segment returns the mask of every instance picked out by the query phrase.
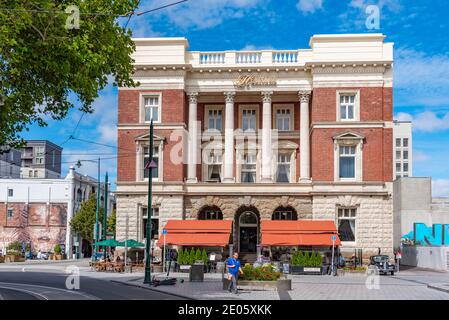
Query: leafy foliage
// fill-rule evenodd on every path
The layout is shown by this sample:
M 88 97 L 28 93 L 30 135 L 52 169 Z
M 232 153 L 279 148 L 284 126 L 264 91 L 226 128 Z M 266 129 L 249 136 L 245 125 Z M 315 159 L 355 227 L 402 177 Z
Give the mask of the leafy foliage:
M 113 233 L 115 236 L 116 230 L 116 209 L 114 209 L 111 214 L 107 219 L 107 232 L 109 233 Z
M 56 244 L 54 248 L 54 253 L 57 254 L 61 254 L 62 250 L 61 246 L 58 244 Z
M 202 253 L 201 259 L 206 266 L 208 262 L 209 261 L 208 256 L 205 249 L 204 250 L 203 248 Z
M 92 103 L 98 96 L 98 92 L 108 84 L 108 76 L 114 77 L 114 84 L 120 86 L 136 86 L 131 77 L 133 70 L 131 54 L 136 48 L 131 39 L 131 30 L 122 28 L 117 21 L 117 15 L 125 15 L 135 10 L 138 6 L 139 0 L 57 0 L 7 0 L 2 2 L 1 7 L 10 9 L 0 11 L 0 93 L 3 97 L 4 106 L 0 108 L 0 144 L 14 147 L 21 146 L 20 132 L 27 130 L 30 124 L 35 123 L 41 126 L 46 126 L 46 118 L 60 120 L 67 116 L 69 110 L 74 108 L 74 96 L 81 102 L 80 111 L 89 113 L 93 112 Z M 80 13 L 79 29 L 66 29 L 66 22 L 72 20 L 71 16 L 64 12 L 70 4 L 78 6 Z M 84 13 L 103 13 L 93 15 Z
M 195 263 L 195 257 L 196 253 L 193 247 L 192 247 L 190 251 L 188 263 L 189 264 L 191 265 Z
M 242 268 L 243 274 L 241 277 L 242 280 L 246 280 L 267 281 L 274 281 L 278 280 L 281 276 L 281 272 L 276 272 L 274 271 L 274 267 L 271 265 L 266 265 L 257 267 L 253 267 L 253 266 L 249 264 L 244 264 L 246 265 Z
M 316 251 L 312 252 L 306 252 L 298 251 L 292 255 L 291 261 L 291 265 L 293 266 L 310 267 L 321 267 L 322 265 L 322 257 L 319 252 Z
M 70 221 L 70 225 L 74 232 L 79 234 L 85 239 L 92 243 L 94 238 L 93 231 L 96 219 L 96 196 L 93 192 L 87 201 L 83 202 L 80 209 Z M 103 208 L 100 207 L 99 212 L 99 221 L 103 221 Z

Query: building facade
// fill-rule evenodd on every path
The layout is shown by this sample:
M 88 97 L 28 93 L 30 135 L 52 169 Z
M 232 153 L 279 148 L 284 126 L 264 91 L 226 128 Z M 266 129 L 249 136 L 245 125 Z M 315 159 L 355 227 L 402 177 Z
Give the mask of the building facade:
M 0 178 L 20 178 L 21 160 L 21 152 L 14 149 L 12 149 L 7 152 L 0 154 Z
M 155 128 L 153 155 L 157 167 L 153 172 L 153 234 L 156 238 L 168 220 L 224 219 L 233 221 L 232 242 L 235 250 L 246 253 L 256 252 L 260 245 L 260 221 L 265 220 L 333 220 L 338 228 L 343 253 L 353 254 L 355 249 L 362 249 L 365 257 L 380 250 L 389 255 L 393 250 L 392 166 L 393 162 L 392 77 L 393 44 L 385 42 L 383 34 L 349 34 L 345 35 L 316 35 L 311 37 L 309 49 L 287 50 L 201 52 L 189 51 L 186 38 L 165 38 L 135 39 L 136 46 L 134 79 L 141 83 L 138 88 L 119 88 L 117 204 L 117 237 L 144 240 L 147 220 L 147 196 L 149 149 L 149 121 L 153 120 Z
M 95 193 L 97 188 L 97 179 L 77 173 L 72 166 L 64 179 L 0 179 L 0 248 L 6 248 L 9 243 L 16 241 L 31 243 L 33 252 L 42 251 L 53 251 L 55 244 L 63 245 L 68 258 L 72 258 L 75 252 L 87 256 L 90 251 L 90 245 L 80 237 L 73 233 L 69 224 L 71 219 L 79 210 L 83 201 L 87 200 L 91 193 Z M 115 206 L 115 197 L 111 194 L 108 198 L 108 215 Z M 103 201 L 103 185 L 101 185 L 101 197 Z
M 393 176 L 395 180 L 401 177 L 413 177 L 413 150 L 412 127 L 412 121 L 399 121 L 395 120 L 393 123 L 393 145 L 394 143 L 393 152 L 393 171 L 394 169 Z
M 52 179 L 61 178 L 61 160 L 62 148 L 51 142 L 46 140 L 28 140 L 26 146 L 22 148 L 22 154 L 21 158 L 22 160 L 21 177 L 25 178 Z

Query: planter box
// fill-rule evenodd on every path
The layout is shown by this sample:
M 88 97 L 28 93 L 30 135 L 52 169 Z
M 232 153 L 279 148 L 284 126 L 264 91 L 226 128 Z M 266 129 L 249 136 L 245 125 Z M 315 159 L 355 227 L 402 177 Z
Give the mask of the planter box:
M 56 260 L 63 260 L 63 255 L 61 254 L 56 254 L 54 255 L 55 259 Z
M 179 272 L 184 273 L 189 273 L 191 268 L 191 265 L 179 265 Z
M 12 255 L 6 255 L 5 257 L 5 261 L 6 263 L 11 262 L 25 262 L 25 258 L 20 256 Z
M 325 273 L 327 270 L 327 266 L 317 267 L 309 267 L 295 266 L 291 266 L 290 268 L 291 270 L 291 274 L 300 275 L 320 275 L 325 274 Z
M 238 281 L 238 289 L 257 290 L 267 291 L 278 290 L 291 290 L 291 279 L 280 279 L 276 281 L 254 281 L 244 280 Z

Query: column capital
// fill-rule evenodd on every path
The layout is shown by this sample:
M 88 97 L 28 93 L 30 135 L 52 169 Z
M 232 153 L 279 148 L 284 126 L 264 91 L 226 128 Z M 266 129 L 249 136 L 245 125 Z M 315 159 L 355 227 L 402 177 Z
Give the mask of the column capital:
M 302 90 L 298 92 L 298 96 L 300 100 L 301 103 L 308 103 L 310 99 L 311 91 L 309 90 Z
M 234 98 L 236 94 L 236 92 L 230 91 L 228 92 L 224 92 L 225 99 L 226 103 L 234 103 Z
M 195 103 L 195 104 L 197 103 L 198 93 L 199 92 L 187 92 L 187 95 L 189 99 L 189 103 Z
M 266 103 L 271 103 L 271 96 L 273 95 L 273 91 L 262 91 L 261 93 L 263 102 Z

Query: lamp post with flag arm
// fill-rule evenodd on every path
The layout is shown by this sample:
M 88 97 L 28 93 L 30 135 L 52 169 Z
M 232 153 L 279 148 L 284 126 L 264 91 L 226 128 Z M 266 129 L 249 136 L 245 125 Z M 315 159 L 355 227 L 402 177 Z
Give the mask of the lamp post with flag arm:
M 157 164 L 153 161 L 153 133 L 154 129 L 153 125 L 153 121 L 152 119 L 150 124 L 149 147 L 149 160 L 145 166 L 145 170 L 149 170 L 148 173 L 148 197 L 147 210 L 148 214 L 146 228 L 146 252 L 145 271 L 144 284 L 152 284 L 151 275 L 151 248 L 152 228 L 151 224 L 152 210 L 152 169 L 157 168 Z

